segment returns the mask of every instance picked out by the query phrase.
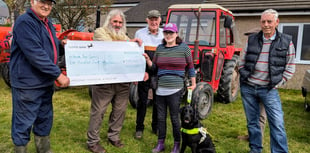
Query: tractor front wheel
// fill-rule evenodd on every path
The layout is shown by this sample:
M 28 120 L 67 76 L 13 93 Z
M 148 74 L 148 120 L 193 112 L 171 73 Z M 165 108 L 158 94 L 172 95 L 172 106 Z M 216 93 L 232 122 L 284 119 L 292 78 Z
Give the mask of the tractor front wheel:
M 202 119 L 200 120 L 207 118 L 211 112 L 212 106 L 213 106 L 214 96 L 212 86 L 205 82 L 199 82 L 193 92 L 192 96 L 192 100 L 191 105 L 193 105 L 195 109 L 196 108 L 197 108 L 199 119 Z
M 9 63 L 3 63 L 2 66 L 1 74 L 5 83 L 7 84 L 7 86 L 11 87 L 9 70 Z
M 220 81 L 219 87 L 217 93 L 217 99 L 221 102 L 225 103 L 229 103 L 235 101 L 238 95 L 239 87 L 239 73 L 238 69 L 239 61 L 239 56 L 237 55 L 233 55 L 232 59 L 230 60 L 225 61 L 224 66 L 222 71 L 222 75 Z

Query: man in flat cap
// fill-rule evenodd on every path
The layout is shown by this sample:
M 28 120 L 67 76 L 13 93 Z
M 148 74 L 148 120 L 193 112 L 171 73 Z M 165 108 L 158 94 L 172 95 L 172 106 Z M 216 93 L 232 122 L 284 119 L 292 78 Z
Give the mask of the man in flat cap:
M 27 148 L 26 147 L 30 139 L 31 130 L 33 131 L 36 149 L 38 153 L 50 153 L 50 142 L 49 137 L 53 121 L 53 113 L 52 98 L 54 91 L 54 83 L 55 79 L 59 83 L 61 87 L 66 87 L 69 85 L 70 81 L 68 77 L 62 74 L 60 69 L 57 65 L 57 61 L 59 53 L 59 49 L 64 45 L 65 41 L 60 42 L 56 36 L 55 30 L 52 23 L 47 18 L 56 2 L 53 0 L 31 0 L 31 7 L 23 15 L 19 16 L 14 25 L 13 32 L 13 36 L 10 59 L 10 77 L 12 89 L 12 99 L 13 103 L 11 136 L 14 144 L 14 153 L 27 153 Z
M 163 29 L 159 28 L 161 21 L 161 15 L 159 11 L 157 10 L 150 10 L 147 15 L 146 21 L 148 25 L 147 27 L 138 30 L 135 34 L 135 38 L 138 38 L 142 40 L 144 44 L 145 48 L 145 54 L 146 52 L 151 59 L 152 59 L 155 51 L 158 45 L 161 44 L 164 37 L 163 34 Z M 141 139 L 143 135 L 144 125 L 144 121 L 146 113 L 148 102 L 148 94 L 149 89 L 152 89 L 152 95 L 155 91 L 155 87 L 151 86 L 151 82 L 150 79 L 146 81 L 142 81 L 138 83 L 138 90 L 139 100 L 137 106 L 136 128 L 135 138 L 137 139 Z M 152 123 L 152 131 L 156 134 L 158 129 L 157 128 L 157 111 L 155 101 L 155 96 L 151 96 L 153 97 L 153 102 Z M 149 70 L 145 70 L 149 76 L 149 78 L 153 78 L 155 76 Z

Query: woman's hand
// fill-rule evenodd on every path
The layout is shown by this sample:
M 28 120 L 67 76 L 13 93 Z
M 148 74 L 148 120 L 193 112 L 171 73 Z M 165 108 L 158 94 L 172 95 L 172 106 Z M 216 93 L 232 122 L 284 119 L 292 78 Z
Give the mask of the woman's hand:
M 196 84 L 192 85 L 187 87 L 187 88 L 193 90 L 196 88 Z
M 149 56 L 145 53 L 141 54 L 145 57 L 146 62 L 149 67 L 153 66 L 152 65 L 152 62 Z
M 188 86 L 187 88 L 192 90 L 193 91 L 196 87 L 196 78 L 195 77 L 191 77 L 191 86 Z
M 147 81 L 149 79 L 149 75 L 146 71 L 143 79 L 143 81 Z

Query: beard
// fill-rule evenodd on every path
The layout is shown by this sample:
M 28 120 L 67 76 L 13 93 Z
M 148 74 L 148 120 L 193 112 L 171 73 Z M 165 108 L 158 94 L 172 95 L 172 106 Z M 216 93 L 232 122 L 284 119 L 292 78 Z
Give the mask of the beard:
M 126 36 L 126 32 L 125 32 L 124 28 L 120 27 L 116 27 L 120 29 L 117 31 L 115 29 L 110 23 L 107 27 L 107 29 L 108 29 L 111 36 L 115 38 L 119 38 L 119 40 L 122 40 L 123 37 Z

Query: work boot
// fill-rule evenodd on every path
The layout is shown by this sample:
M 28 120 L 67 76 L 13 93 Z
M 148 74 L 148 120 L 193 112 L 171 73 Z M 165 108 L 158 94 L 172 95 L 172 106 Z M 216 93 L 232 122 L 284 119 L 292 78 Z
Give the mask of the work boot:
M 143 132 L 141 131 L 136 131 L 135 136 L 136 139 L 141 139 L 143 135 Z
M 161 152 L 165 150 L 164 141 L 166 140 L 162 139 L 158 139 L 158 141 L 157 145 L 152 151 L 152 153 L 157 153 Z
M 174 145 L 174 146 L 171 152 L 172 153 L 179 153 L 180 151 L 180 142 L 176 142 L 175 140 Z
M 34 136 L 36 149 L 37 153 L 52 153 L 50 149 L 50 141 L 49 136 L 35 136 L 37 135 Z
M 103 148 L 105 147 L 103 147 L 98 143 L 94 145 L 88 145 L 88 148 L 91 152 L 96 153 L 106 153 L 106 150 Z
M 14 149 L 14 153 L 27 153 L 27 147 L 25 146 L 16 146 L 15 144 Z

